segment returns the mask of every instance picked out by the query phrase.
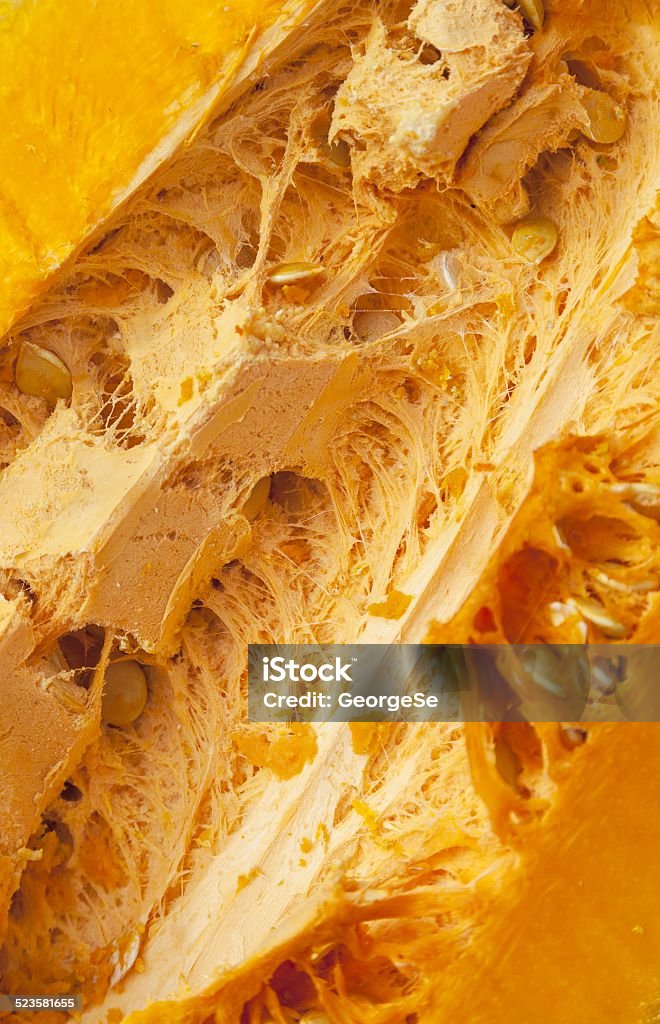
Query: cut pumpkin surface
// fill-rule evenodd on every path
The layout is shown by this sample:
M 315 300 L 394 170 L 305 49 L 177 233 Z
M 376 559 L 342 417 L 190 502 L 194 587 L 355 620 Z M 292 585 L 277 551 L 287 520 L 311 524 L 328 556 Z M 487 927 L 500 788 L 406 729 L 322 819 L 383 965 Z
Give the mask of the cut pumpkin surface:
M 5 331 L 84 240 L 170 153 L 190 138 L 220 95 L 258 61 L 277 33 L 300 20 L 312 3 L 244 0 L 205 4 L 198 8 L 177 0 L 111 3 L 105 0 L 91 4 L 83 0 L 41 0 L 25 3 L 3 0 L 0 6 L 0 62 L 4 71 L 0 99 L 2 186 L 0 190 L 0 244 L 3 270 L 0 294 L 0 330 Z
M 254 993 L 247 1006 L 254 1019 L 268 1020 L 269 1009 L 283 1003 L 282 1020 L 292 1005 L 310 1020 L 367 1019 L 376 1011 L 395 1022 L 413 1011 L 423 1023 L 460 1018 L 476 1022 L 538 1019 L 568 1024 L 576 1015 L 590 1023 L 653 1020 L 658 1004 L 657 858 L 648 855 L 658 844 L 658 822 L 651 810 L 658 798 L 654 780 L 658 766 L 658 725 L 594 725 L 584 731 L 584 741 L 572 751 L 555 725 L 534 729 L 515 724 L 509 726 L 508 741 L 528 755 L 523 771 L 539 787 L 522 820 L 515 815 L 516 793 L 503 783 L 494 766 L 474 774 L 476 789 L 492 812 L 501 806 L 500 788 L 508 794 L 507 818 L 499 818 L 497 854 L 493 848 L 490 870 L 460 886 L 450 877 L 412 892 L 392 888 L 389 894 L 330 890 L 276 933 L 261 961 L 224 974 L 221 984 L 175 1003 L 159 1003 L 129 1017 L 131 1024 L 237 1020 L 248 993 Z M 468 742 L 486 751 L 493 745 L 486 726 L 472 726 Z M 255 993 L 254 968 L 267 982 Z M 445 844 L 468 837 L 444 833 Z M 475 861 L 478 844 L 467 844 Z M 549 774 L 537 772 L 542 759 Z M 632 870 L 622 873 L 622 861 Z
M 218 1021 L 266 1024 L 475 1020 L 568 1021 L 570 1007 L 592 1024 L 649 1024 L 660 1000 L 655 904 L 658 729 L 656 725 L 262 725 L 246 721 L 247 642 L 656 642 L 658 628 L 660 471 L 655 257 L 658 148 L 657 29 L 645 5 L 550 2 L 509 7 L 498 0 L 293 4 L 285 9 L 236 3 L 197 12 L 140 1 L 128 7 L 37 3 L 8 9 L 0 42 L 17 79 L 28 44 L 45 69 L 37 90 L 4 93 L 8 121 L 0 248 L 11 269 L 0 302 L 9 328 L 0 355 L 0 614 L 7 673 L 2 682 L 2 846 L 0 991 L 82 992 L 86 1021 Z M 106 674 L 140 682 L 119 716 L 102 692 Z M 71 39 L 56 67 L 54 37 Z

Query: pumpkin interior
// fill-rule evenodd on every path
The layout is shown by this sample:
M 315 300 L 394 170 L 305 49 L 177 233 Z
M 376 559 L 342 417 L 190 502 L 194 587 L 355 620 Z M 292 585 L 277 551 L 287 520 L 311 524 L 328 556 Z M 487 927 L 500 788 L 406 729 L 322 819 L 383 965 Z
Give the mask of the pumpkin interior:
M 113 1019 L 179 993 L 189 1020 L 381 1022 L 451 1019 L 463 996 L 437 995 L 447 977 L 462 993 L 472 952 L 510 902 L 513 879 L 545 877 L 556 854 L 549 836 L 570 835 L 571 800 L 592 769 L 615 772 L 608 744 L 653 763 L 653 726 L 592 726 L 574 747 L 560 726 L 264 726 L 246 721 L 246 643 L 389 641 L 652 642 L 660 591 L 657 294 L 647 271 L 657 239 L 655 196 L 659 127 L 652 30 L 644 4 L 548 2 L 540 30 L 498 0 L 381 2 L 375 5 L 321 3 L 302 29 L 290 32 L 195 137 L 139 187 L 12 328 L 0 358 L 0 559 L 8 670 L 6 705 L 39 736 L 43 762 L 33 780 L 25 777 L 25 752 L 6 767 L 14 829 L 6 845 L 1 966 L 4 991 L 83 991 L 89 1021 Z M 131 657 L 146 667 L 149 701 L 135 725 L 118 729 L 101 721 L 102 676 L 109 660 Z M 53 408 L 15 387 L 15 361 L 26 342 L 54 351 L 73 376 L 72 399 Z M 529 263 L 512 248 L 513 225 L 531 210 L 557 225 L 558 247 L 542 264 Z M 587 112 L 595 90 L 625 109 L 626 133 L 614 143 L 594 142 Z M 650 969 L 619 989 L 618 1021 L 651 996 Z M 614 900 L 614 932 L 632 911 Z M 141 1019 L 184 1019 L 154 1006 Z M 598 789 L 590 812 L 595 822 L 608 800 Z M 608 979 L 594 970 L 579 1000 Z

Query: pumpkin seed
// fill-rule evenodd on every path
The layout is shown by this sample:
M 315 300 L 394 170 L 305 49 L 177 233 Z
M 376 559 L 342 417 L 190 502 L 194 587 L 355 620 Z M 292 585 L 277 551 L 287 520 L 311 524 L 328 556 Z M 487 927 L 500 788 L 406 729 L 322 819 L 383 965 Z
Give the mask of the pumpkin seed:
M 571 598 L 570 600 L 584 618 L 602 630 L 605 635 L 616 637 L 620 637 L 625 636 L 627 630 L 624 624 L 608 615 L 602 607 L 595 602 L 581 598 Z
M 301 261 L 297 262 L 288 262 L 280 263 L 270 268 L 267 273 L 267 279 L 270 283 L 278 285 L 292 284 L 318 277 L 324 273 L 324 269 L 320 264 Z
M 53 352 L 31 342 L 25 341 L 21 344 L 15 368 L 15 380 L 17 388 L 24 394 L 44 399 L 53 408 L 59 399 L 69 400 L 72 393 L 72 379 L 70 371 L 61 359 Z
M 581 104 L 585 112 L 587 120 L 582 130 L 585 136 L 594 142 L 607 144 L 617 142 L 625 132 L 627 121 L 625 111 L 622 106 L 616 103 L 607 93 L 589 88 L 581 98 Z
M 102 718 L 106 723 L 117 726 L 131 725 L 142 713 L 147 703 L 147 683 L 144 670 L 140 664 L 133 660 L 112 662 L 106 669 L 102 699 Z
M 542 28 L 544 21 L 544 8 L 542 0 L 518 0 L 518 5 L 521 11 L 523 17 L 534 29 L 539 30 Z
M 529 217 L 520 221 L 514 229 L 511 242 L 514 249 L 522 258 L 531 263 L 539 264 L 553 251 L 557 243 L 557 229 L 553 222 L 543 217 Z

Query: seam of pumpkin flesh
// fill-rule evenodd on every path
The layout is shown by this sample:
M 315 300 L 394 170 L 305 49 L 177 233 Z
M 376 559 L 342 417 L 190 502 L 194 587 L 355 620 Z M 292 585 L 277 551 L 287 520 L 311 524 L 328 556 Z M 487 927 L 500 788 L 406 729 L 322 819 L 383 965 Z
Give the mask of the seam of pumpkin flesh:
M 184 981 L 198 990 L 222 964 L 227 976 L 181 1013 L 232 1020 L 289 1020 L 306 1011 L 367 1020 L 375 1005 L 393 1022 L 429 997 L 426 976 L 461 955 L 555 805 L 573 757 L 556 731 L 464 732 L 456 726 L 382 727 L 353 745 L 348 728 L 298 729 L 245 723 L 245 642 L 330 642 L 378 635 L 422 639 L 432 613 L 451 620 L 452 640 L 468 640 L 495 586 L 515 587 L 515 571 L 499 572 L 507 545 L 537 529 L 536 549 L 565 568 L 561 544 L 573 544 L 579 560 L 556 585 L 600 587 L 638 637 L 653 628 L 655 591 L 621 591 L 595 576 L 617 520 L 615 562 L 634 546 L 637 563 L 604 573 L 624 587 L 637 580 L 658 526 L 615 486 L 655 482 L 653 340 L 647 300 L 630 297 L 637 264 L 630 240 L 639 216 L 619 202 L 625 184 L 648 210 L 655 199 L 650 170 L 657 110 L 644 87 L 644 34 L 618 16 L 554 11 L 545 44 L 527 41 L 519 15 L 490 3 L 474 40 L 449 1 L 418 4 L 410 20 L 393 4 L 345 9 L 314 22 L 277 65 L 160 170 L 15 328 L 2 358 L 0 512 L 4 595 L 27 601 L 36 654 L 58 663 L 64 637 L 91 626 L 104 629 L 116 654 L 137 657 L 146 665 L 150 701 L 131 730 L 102 727 L 81 752 L 52 744 L 59 786 L 67 778 L 81 798 L 47 795 L 20 847 L 30 850 L 9 917 L 1 965 L 7 984 L 57 991 L 75 976 L 87 999 L 106 999 L 90 1021 L 114 1006 L 128 1012 L 178 988 L 168 957 L 183 931 L 197 938 L 180 960 Z M 559 228 L 559 250 L 541 267 L 520 261 L 471 174 L 492 139 L 523 120 L 525 141 L 513 176 Z M 557 62 L 597 33 L 605 40 L 593 59 L 626 107 L 630 133 L 606 153 L 578 137 L 580 84 Z M 500 30 L 511 45 L 487 87 L 471 90 L 470 147 L 434 164 L 429 143 L 455 122 L 433 107 L 448 82 L 473 68 L 473 47 L 490 45 Z M 73 374 L 73 398 L 53 410 L 13 386 L 13 364 L 24 341 L 56 352 Z M 513 518 L 529 487 L 529 452 L 571 425 L 596 436 L 611 430 L 610 409 L 618 416 L 605 455 L 580 440 L 551 445 L 539 456 L 535 488 Z M 373 100 L 373 85 L 387 85 L 394 66 L 407 113 L 428 132 L 416 139 Z M 271 935 L 304 899 L 321 923 L 299 926 L 284 954 Z M 399 619 L 373 624 L 367 607 L 396 589 L 413 598 Z M 547 135 L 538 81 L 546 75 L 545 95 L 569 95 L 571 111 Z M 453 28 L 449 80 L 429 50 Z M 549 516 L 557 478 L 588 480 L 581 493 L 560 487 L 558 521 Z M 259 509 L 242 514 L 256 483 L 269 477 L 268 497 Z M 451 582 L 436 567 L 469 551 L 472 559 Z M 491 621 L 507 635 L 521 629 L 496 611 Z M 624 61 L 631 36 L 640 40 L 639 64 Z M 552 634 L 565 641 L 576 616 L 569 614 Z

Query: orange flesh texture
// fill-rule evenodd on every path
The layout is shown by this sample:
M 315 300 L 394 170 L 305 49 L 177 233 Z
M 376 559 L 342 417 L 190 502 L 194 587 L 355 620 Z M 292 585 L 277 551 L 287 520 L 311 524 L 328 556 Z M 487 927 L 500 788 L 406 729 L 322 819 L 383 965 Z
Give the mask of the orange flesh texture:
M 214 0 L 200 5 L 184 0 L 95 0 L 40 0 L 16 5 L 12 0 L 0 0 L 0 124 L 0 332 L 4 332 L 44 287 L 48 278 L 104 219 L 156 158 L 159 144 L 195 106 L 186 134 L 190 134 L 202 115 L 204 94 L 232 76 L 250 34 L 272 25 L 284 9 L 280 0 Z
M 660 871 L 660 726 L 655 723 L 592 726 L 589 742 L 577 754 L 576 763 L 558 792 L 557 800 L 537 834 L 521 846 L 520 864 L 488 921 L 465 955 L 442 974 L 430 1016 L 423 1020 L 464 1020 L 474 1024 L 575 1024 L 636 1024 L 655 1019 L 660 995 L 660 917 L 658 913 L 658 886 Z
M 645 1004 L 659 991 L 660 925 L 657 920 L 657 879 L 660 851 L 658 726 L 596 727 L 541 827 L 524 835 L 518 868 L 494 912 L 475 937 L 473 948 L 441 977 L 431 1020 L 525 1022 L 642 1022 Z M 139 166 L 193 96 L 201 96 L 214 78 L 223 54 L 239 48 L 250 27 L 247 9 L 266 18 L 269 4 L 234 4 L 225 16 L 225 4 L 193 10 L 191 5 L 143 3 L 136 12 L 131 4 L 44 2 L 11 10 L 5 23 L 24 36 L 35 58 L 20 69 L 18 57 L 7 62 L 8 38 L 0 33 L 7 82 L 31 82 L 31 89 L 0 93 L 5 131 L 0 152 L 5 166 L 14 167 L 11 196 L 0 188 L 0 251 L 16 254 L 7 264 L 8 283 L 0 285 L 0 315 L 11 319 L 38 289 L 41 281 L 79 244 L 85 234 L 101 221 L 114 196 L 128 186 Z M 69 138 L 55 143 L 45 130 L 46 104 L 40 112 L 40 131 L 26 117 L 26 107 L 39 109 L 38 95 L 55 93 L 68 81 L 66 110 L 79 103 Z M 211 33 L 229 25 L 239 9 L 244 20 L 232 22 L 237 32 L 212 49 Z M 47 51 L 53 64 L 52 83 L 39 85 L 39 54 Z M 82 142 L 85 102 L 93 104 L 95 131 Z M 102 17 L 112 24 L 113 61 L 103 61 L 110 38 L 98 30 Z M 132 84 L 125 98 L 115 97 L 115 85 L 128 72 Z M 209 39 L 192 46 L 197 20 L 209 29 Z M 131 48 L 133 70 L 115 59 L 124 45 Z M 75 66 L 75 74 L 62 76 L 62 62 Z M 207 57 L 196 64 L 184 46 Z M 99 97 L 103 81 L 111 118 Z M 58 24 L 58 47 L 52 46 L 54 24 Z M 89 45 L 84 54 L 80 42 L 86 32 Z M 289 764 L 288 747 L 280 763 Z M 369 737 L 359 739 L 369 750 Z

